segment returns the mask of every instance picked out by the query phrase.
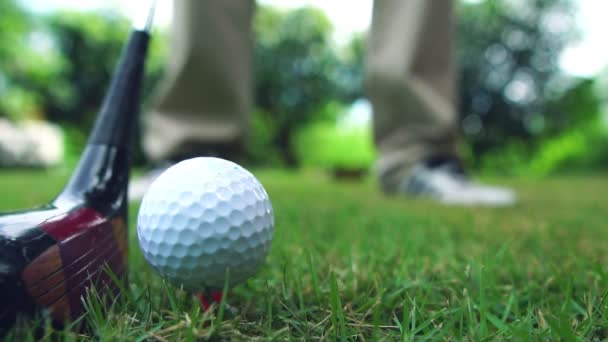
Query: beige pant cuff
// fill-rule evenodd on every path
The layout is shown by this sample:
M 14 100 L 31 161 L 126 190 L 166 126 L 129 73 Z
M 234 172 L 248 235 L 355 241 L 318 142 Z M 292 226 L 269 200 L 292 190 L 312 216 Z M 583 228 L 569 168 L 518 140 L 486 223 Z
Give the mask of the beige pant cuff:
M 241 142 L 246 133 L 247 120 L 233 120 L 229 116 L 193 115 L 181 115 L 153 112 L 148 115 L 146 120 L 143 141 L 143 149 L 150 160 L 157 162 L 170 159 L 181 153 L 185 153 L 185 146 L 212 144 L 237 144 Z

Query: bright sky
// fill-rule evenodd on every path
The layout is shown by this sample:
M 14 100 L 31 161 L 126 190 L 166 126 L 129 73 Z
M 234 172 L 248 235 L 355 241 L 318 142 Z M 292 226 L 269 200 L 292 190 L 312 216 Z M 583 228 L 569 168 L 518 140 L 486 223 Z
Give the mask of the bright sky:
M 608 11 L 608 1 L 602 0 L 576 0 L 579 9 L 577 19 L 583 33 L 583 39 L 578 43 L 567 48 L 561 58 L 560 62 L 563 69 L 570 74 L 581 76 L 591 76 L 597 74 L 608 66 L 608 46 L 605 42 L 608 31 L 608 21 L 605 16 Z M 372 0 L 340 1 L 314 0 L 259 0 L 260 3 L 286 8 L 292 8 L 307 5 L 319 7 L 325 12 L 334 25 L 334 37 L 337 42 L 345 42 L 353 32 L 364 31 L 369 25 L 371 17 Z M 30 7 L 37 10 L 44 11 L 65 7 L 84 10 L 106 7 L 120 7 L 126 12 L 132 14 L 145 7 L 149 0 L 122 1 L 118 0 L 21 0 Z M 158 0 L 156 19 L 156 25 L 163 26 L 169 25 L 171 18 L 171 0 Z M 467 0 L 471 1 L 484 1 L 482 0 Z

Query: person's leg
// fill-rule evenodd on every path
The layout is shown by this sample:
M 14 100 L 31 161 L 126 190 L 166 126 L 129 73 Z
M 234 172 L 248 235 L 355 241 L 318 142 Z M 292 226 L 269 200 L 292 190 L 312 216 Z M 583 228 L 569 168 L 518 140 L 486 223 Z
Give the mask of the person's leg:
M 377 170 L 382 189 L 388 193 L 401 193 L 409 195 L 427 195 L 443 203 L 466 205 L 509 205 L 515 202 L 515 195 L 510 190 L 478 184 L 466 177 L 456 151 L 458 135 L 454 49 L 454 25 L 453 2 L 449 0 L 376 0 L 374 4 L 374 9 L 366 62 L 366 91 L 374 109 L 374 127 L 375 141 L 378 151 Z
M 451 0 L 380 0 L 375 2 L 366 58 L 366 92 L 373 106 L 375 140 L 379 155 L 376 166 L 382 187 L 387 192 L 397 191 L 399 185 L 413 165 L 426 158 L 437 156 L 456 156 L 455 146 L 457 138 L 455 95 L 455 69 L 453 57 L 454 45 L 454 24 Z
M 144 119 L 144 150 L 152 161 L 168 160 L 202 152 L 196 150 L 206 146 L 242 146 L 247 129 L 249 112 L 252 106 L 252 20 L 255 4 L 253 0 L 175 0 L 169 56 L 166 73 L 157 92 L 157 98 L 150 113 Z

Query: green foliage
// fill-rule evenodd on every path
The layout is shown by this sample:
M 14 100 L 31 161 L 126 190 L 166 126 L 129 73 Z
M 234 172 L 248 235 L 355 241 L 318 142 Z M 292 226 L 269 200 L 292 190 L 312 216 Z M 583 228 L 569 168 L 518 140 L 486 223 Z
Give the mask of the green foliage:
M 504 171 L 508 164 L 510 173 L 516 173 L 530 158 L 538 143 L 566 131 L 576 122 L 584 121 L 596 115 L 598 100 L 589 83 L 576 83 L 560 74 L 557 57 L 565 46 L 576 38 L 573 21 L 571 0 L 536 0 L 527 2 L 487 1 L 476 3 L 461 3 L 458 9 L 459 32 L 457 50 L 461 87 L 459 104 L 472 164 L 485 169 Z M 326 50 L 314 48 L 314 37 L 322 37 L 304 29 L 298 31 L 281 26 L 284 13 L 270 10 L 260 12 L 257 36 L 261 43 L 256 48 L 259 67 L 257 77 L 261 82 L 258 89 L 258 101 L 277 124 L 278 137 L 273 141 L 289 155 L 290 137 L 298 128 L 290 128 L 295 125 L 305 125 L 308 120 L 316 121 L 315 110 L 292 101 L 290 107 L 288 99 L 299 99 L 308 106 L 316 106 L 324 102 L 326 98 L 310 96 L 313 92 L 324 92 L 317 82 L 305 83 L 316 86 L 305 88 L 300 70 L 296 68 L 302 59 L 299 51 L 317 52 Z M 362 95 L 361 83 L 366 36 L 359 35 L 333 57 L 328 52 L 322 60 L 335 60 L 333 69 L 333 93 L 325 89 L 325 94 L 341 101 L 349 101 Z M 472 131 L 465 126 L 472 120 L 480 122 L 481 131 Z M 294 43 L 292 32 L 298 32 L 299 41 L 306 43 L 304 47 Z M 288 20 L 288 26 L 302 25 L 302 21 Z M 316 41 L 327 45 L 327 38 Z M 283 38 L 291 43 L 281 44 Z
M 315 120 L 315 114 L 328 102 L 337 96 L 337 87 L 334 79 L 338 63 L 337 57 L 329 42 L 331 26 L 324 14 L 320 10 L 309 7 L 283 12 L 267 6 L 260 6 L 256 17 L 254 28 L 257 39 L 255 46 L 255 84 L 256 104 L 262 111 L 267 112 L 275 127 L 272 142 L 276 145 L 287 163 L 292 165 L 296 163 L 291 147 L 293 136 L 297 129 Z
M 587 125 L 580 125 L 554 138 L 548 140 L 541 144 L 539 150 L 530 163 L 529 170 L 534 174 L 545 176 L 557 172 L 566 172 L 588 170 L 608 170 L 608 131 L 608 127 L 597 124 L 589 124 Z
M 596 124 L 600 118 L 601 112 L 601 101 L 598 93 L 597 82 L 592 79 L 583 79 L 575 82 L 572 86 L 559 96 L 546 102 L 545 107 L 546 116 L 552 119 L 546 123 L 546 127 L 542 133 L 542 137 L 550 137 L 561 134 L 570 130 L 575 130 L 582 126 L 592 126 Z
M 57 12 L 46 18 L 47 28 L 53 39 L 55 50 L 65 61 L 69 61 L 69 67 L 62 69 L 51 82 L 41 82 L 36 84 L 32 91 L 45 97 L 45 111 L 50 120 L 74 127 L 87 134 L 93 124 L 121 52 L 128 39 L 131 25 L 129 20 L 114 12 L 95 13 L 69 12 Z M 146 78 L 144 82 L 143 98 L 144 102 L 151 95 L 153 87 L 160 76 L 165 62 L 166 48 L 158 34 L 151 42 L 146 67 Z M 137 145 L 135 161 L 139 162 L 143 158 L 141 148 Z M 139 141 L 139 131 L 134 140 Z M 69 150 L 79 151 L 78 147 Z M 56 85 L 48 88 L 49 83 Z
M 7 69 L 5 75 L 9 83 L 6 91 L 0 98 L 0 106 L 6 115 L 15 121 L 26 119 L 48 119 L 47 107 L 50 103 L 50 98 L 69 100 L 73 94 L 73 89 L 65 85 L 65 81 L 61 78 L 63 73 L 70 68 L 70 63 L 53 47 L 52 36 L 42 31 L 38 31 L 34 28 L 27 35 L 28 39 L 23 39 L 19 46 L 19 57 L 6 61 L 5 65 Z
M 128 39 L 131 25 L 129 20 L 114 12 L 79 12 L 62 11 L 39 17 L 36 25 L 32 25 L 27 31 L 20 32 L 21 38 L 17 47 L 18 57 L 0 61 L 0 71 L 8 82 L 0 99 L 0 115 L 4 114 L 14 120 L 33 118 L 47 119 L 62 124 L 69 131 L 68 136 L 79 137 L 88 134 L 96 116 L 122 49 Z M 151 43 L 146 68 L 146 78 L 143 94 L 145 99 L 149 97 L 156 82 L 160 77 L 166 58 L 166 47 L 157 33 Z M 69 143 L 79 143 L 68 148 L 68 161 L 78 157 L 84 140 L 78 138 L 73 141 L 68 139 Z M 136 150 L 137 159 L 141 161 L 141 150 Z
M 18 57 L 20 43 L 23 39 L 24 32 L 27 32 L 27 27 L 30 19 L 25 11 L 21 8 L 16 0 L 2 0 L 0 3 L 0 72 L 4 73 L 4 62 L 8 59 L 10 60 Z
M 63 96 L 49 92 L 41 83 L 36 91 L 47 96 L 46 109 L 50 120 L 62 122 L 68 122 L 88 131 L 93 122 L 119 57 L 120 53 L 128 38 L 131 26 L 129 21 L 116 13 L 102 13 L 58 12 L 51 15 L 48 19 L 48 29 L 53 38 L 55 47 L 64 59 L 70 61 L 69 66 L 54 80 L 62 90 Z M 152 70 L 148 64 L 148 74 L 159 74 L 159 70 Z M 151 55 L 158 54 L 158 46 L 151 48 Z
M 129 233 L 129 283 L 120 295 L 104 303 L 94 290 L 85 298 L 89 310 L 81 320 L 82 330 L 70 325 L 63 329 L 51 325 L 44 319 L 24 324 L 20 334 L 14 331 L 5 339 L 19 341 L 49 340 L 142 341 L 154 340 L 183 341 L 248 341 L 252 340 L 307 341 L 373 341 L 373 335 L 380 341 L 571 341 L 602 341 L 608 332 L 607 271 L 605 190 L 608 186 L 607 177 L 509 180 L 522 199 L 520 206 L 509 209 L 446 207 L 425 201 L 388 197 L 381 194 L 373 183 L 336 183 L 312 173 L 302 174 L 268 170 L 255 173 L 264 185 L 273 203 L 276 226 L 274 241 L 266 262 L 255 276 L 229 292 L 221 321 L 219 311 L 203 311 L 195 297 L 168 284 L 147 264 L 138 245 L 136 230 L 137 204 L 130 206 Z M 0 172 L 0 186 L 5 195 L 0 198 L 0 211 L 34 206 L 53 198 L 66 182 L 70 171 L 38 171 Z
M 505 173 L 521 173 L 532 158 L 535 172 L 542 173 L 577 165 L 604 165 L 591 148 L 580 148 L 581 141 L 604 141 L 591 122 L 597 119 L 600 105 L 592 80 L 576 82 L 560 74 L 556 58 L 565 45 L 576 37 L 572 22 L 571 0 L 539 0 L 518 2 L 498 1 L 461 2 L 458 8 L 459 30 L 457 50 L 461 83 L 460 102 L 463 125 L 472 119 L 480 121 L 482 130 L 478 132 L 465 131 L 469 163 L 484 170 Z M 346 132 L 341 128 L 332 127 L 340 110 L 327 109 L 337 104 L 349 103 L 362 95 L 363 63 L 366 35 L 356 35 L 350 43 L 337 49 L 330 41 L 331 25 L 321 11 L 311 8 L 283 11 L 267 6 L 259 6 L 255 19 L 255 97 L 257 110 L 252 117 L 246 159 L 254 164 L 296 165 L 300 159 L 306 165 L 369 165 L 369 132 Z M 16 121 L 29 118 L 49 119 L 87 134 L 99 107 L 110 77 L 129 30 L 128 20 L 113 12 L 58 12 L 34 18 L 20 8 L 14 0 L 0 1 L 0 115 Z M 161 38 L 162 32 L 155 32 L 148 59 L 144 99 L 148 99 L 161 75 L 166 59 L 167 40 Z M 315 139 L 316 134 L 324 141 L 331 141 L 332 148 L 318 148 L 319 157 L 303 151 L 299 140 Z M 345 153 L 349 146 L 356 146 L 360 153 Z M 558 141 L 569 141 L 568 148 L 558 148 Z M 136 160 L 142 162 L 143 156 L 139 148 Z M 565 156 L 566 152 L 581 154 Z M 561 162 L 567 159 L 581 162 Z
M 16 1 L 12 0 L 0 1 L 0 117 L 7 117 L 15 121 L 21 118 L 22 115 L 29 115 L 33 116 L 38 110 L 37 106 L 38 100 L 35 95 L 22 88 L 15 85 L 12 76 L 17 63 L 23 59 L 23 54 L 29 53 L 26 43 L 25 37 L 30 19 L 26 12 L 20 8 Z
M 311 124 L 303 128 L 298 133 L 294 145 L 294 149 L 298 158 L 301 162 L 303 166 L 314 167 L 319 167 L 332 170 L 339 169 L 348 169 L 355 170 L 359 169 L 368 170 L 371 166 L 375 157 L 375 149 L 373 145 L 373 140 L 370 128 L 366 126 L 353 126 L 339 125 L 334 122 L 328 121 L 324 121 Z
M 68 122 L 84 129 L 90 126 L 97 108 L 100 104 L 103 91 L 97 88 L 106 86 L 115 60 L 128 31 L 129 25 L 124 20 L 103 18 L 96 14 L 57 12 L 46 18 L 42 25 L 34 27 L 26 34 L 30 37 L 28 46 L 22 45 L 20 58 L 12 63 L 8 76 L 11 82 L 11 88 L 28 94 L 30 107 L 36 107 L 41 116 L 57 122 Z M 29 107 L 22 103 L 21 108 L 14 106 L 5 106 L 13 117 L 25 117 Z M 4 102 L 9 104 L 17 102 L 11 96 L 7 96 Z
M 363 78 L 364 62 L 367 40 L 367 35 L 362 33 L 356 33 L 352 38 L 349 43 L 338 51 L 338 55 L 340 62 L 336 72 L 336 76 L 337 90 L 338 94 L 336 100 L 346 103 L 350 103 L 356 100 L 364 97 L 363 88 Z
M 82 129 L 77 126 L 66 123 L 62 125 L 62 130 L 64 134 L 64 153 L 65 157 L 64 160 L 64 164 L 69 167 L 76 166 L 82 154 L 82 152 L 86 143 L 87 137 L 88 132 L 83 131 Z
M 518 175 L 527 173 L 529 170 L 528 165 L 533 153 L 528 144 L 522 140 L 512 139 L 501 148 L 498 148 L 485 154 L 482 158 L 477 160 L 479 163 L 478 167 L 482 173 L 493 175 Z
M 571 0 L 498 1 L 461 2 L 458 10 L 459 38 L 457 50 L 460 78 L 460 110 L 464 131 L 476 157 L 481 158 L 504 146 L 505 142 L 513 139 L 532 144 L 544 130 L 552 132 L 568 129 L 558 124 L 569 119 L 570 113 L 552 110 L 546 105 L 549 101 L 560 97 L 570 83 L 559 71 L 558 56 L 567 44 L 576 38 Z
M 35 94 L 20 87 L 11 87 L 2 93 L 2 97 L 0 99 L 0 108 L 2 108 L 1 112 L 7 117 L 13 121 L 18 121 L 27 118 L 35 118 L 37 113 L 39 112 L 39 105 L 40 99 Z
M 597 95 L 595 80 L 582 80 L 572 86 L 560 96 L 547 102 L 545 106 L 547 112 L 555 114 L 554 120 L 542 124 L 546 128 L 537 135 L 533 141 L 520 138 L 511 138 L 502 146 L 486 153 L 478 160 L 482 170 L 487 173 L 502 174 L 521 174 L 528 173 L 540 176 L 545 176 L 556 172 L 607 169 L 606 155 L 604 151 L 608 150 L 608 138 L 607 130 L 601 120 L 601 103 Z
M 271 116 L 267 113 L 257 109 L 252 116 L 247 141 L 245 154 L 246 156 L 246 162 L 251 165 L 256 165 L 277 166 L 282 165 L 282 160 L 279 152 L 277 148 L 273 143 L 272 139 L 276 134 L 276 126 L 272 121 Z

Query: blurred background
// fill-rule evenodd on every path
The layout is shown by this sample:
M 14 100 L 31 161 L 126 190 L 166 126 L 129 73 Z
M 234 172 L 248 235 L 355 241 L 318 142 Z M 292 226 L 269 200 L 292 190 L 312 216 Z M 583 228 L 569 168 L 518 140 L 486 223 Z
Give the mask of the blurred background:
M 603 17 L 608 11 L 608 3 L 595 0 L 464 0 L 458 2 L 458 42 L 457 53 L 460 75 L 460 127 L 464 138 L 460 147 L 467 165 L 483 174 L 543 176 L 558 173 L 608 171 L 608 46 L 605 42 L 608 23 Z M 246 155 L 247 164 L 261 166 L 322 168 L 337 172 L 364 172 L 371 169 L 374 157 L 371 133 L 371 109 L 362 92 L 363 63 L 367 28 L 370 22 L 372 1 L 332 2 L 318 0 L 259 0 L 255 22 L 255 96 L 256 102 Z M 68 0 L 0 0 L 0 167 L 72 167 L 82 150 L 118 56 L 130 29 L 130 18 L 140 5 L 140 1 Z M 150 101 L 166 60 L 171 10 L 170 0 L 160 0 L 143 98 Z M 135 160 L 138 166 L 146 162 L 138 146 Z

